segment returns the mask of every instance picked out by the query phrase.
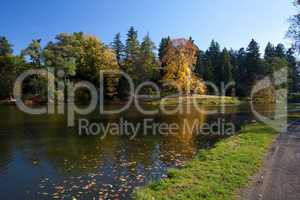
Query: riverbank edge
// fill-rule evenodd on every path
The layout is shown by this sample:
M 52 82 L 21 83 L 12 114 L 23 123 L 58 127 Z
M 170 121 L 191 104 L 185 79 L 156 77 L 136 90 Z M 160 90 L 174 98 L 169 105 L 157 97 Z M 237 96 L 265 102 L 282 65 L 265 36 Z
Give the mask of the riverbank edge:
M 183 104 L 183 105 L 188 104 L 193 104 L 195 103 L 199 105 L 220 105 L 224 104 L 229 105 L 238 105 L 242 103 L 237 97 L 220 96 L 204 95 L 197 95 L 195 96 L 191 96 L 171 97 L 165 97 L 159 100 L 154 100 L 146 102 L 147 104 L 156 105 L 170 105 L 168 106 Z
M 148 105 L 165 105 L 169 106 L 183 104 L 181 105 L 192 104 L 195 102 L 199 105 L 223 105 L 221 104 L 230 105 L 238 105 L 244 102 L 240 100 L 236 97 L 220 96 L 200 95 L 196 95 L 198 96 L 189 96 L 175 97 L 171 98 L 171 97 L 167 98 L 165 97 L 161 99 L 157 100 L 143 100 L 142 98 L 141 102 Z M 122 105 L 128 103 L 125 101 L 111 101 L 108 103 L 118 105 Z M 10 103 L 6 100 L 0 100 L 0 105 L 13 105 Z M 30 105 L 42 105 L 40 104 L 30 103 Z
M 133 193 L 133 198 L 139 200 L 178 199 L 182 200 L 187 199 L 237 199 L 239 190 L 250 183 L 251 179 L 261 168 L 265 157 L 279 134 L 271 128 L 265 125 L 258 123 L 248 125 L 238 134 L 218 142 L 213 148 L 200 151 L 194 159 L 186 163 L 185 167 L 181 169 L 170 169 L 167 178 L 157 183 L 153 183 L 143 188 L 138 189 Z

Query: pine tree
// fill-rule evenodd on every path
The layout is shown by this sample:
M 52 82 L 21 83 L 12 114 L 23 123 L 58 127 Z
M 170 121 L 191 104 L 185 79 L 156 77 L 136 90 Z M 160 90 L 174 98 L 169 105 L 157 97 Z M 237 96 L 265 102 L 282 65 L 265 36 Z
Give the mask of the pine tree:
M 221 81 L 221 77 L 220 73 L 221 69 L 220 62 L 220 58 L 221 54 L 220 47 L 219 43 L 212 40 L 212 41 L 208 50 L 208 56 L 212 63 L 213 72 L 214 76 L 214 80 L 217 85 L 219 85 Z
M 214 81 L 213 69 L 212 62 L 210 58 L 208 58 L 206 62 L 207 63 L 206 66 L 204 76 L 204 80 L 212 82 L 213 81 Z
M 222 53 L 221 60 L 221 72 L 222 78 L 220 79 L 224 82 L 224 86 L 225 85 L 231 81 L 233 80 L 232 75 L 232 66 L 230 60 L 230 55 L 227 49 L 225 48 Z
M 275 52 L 275 56 L 281 58 L 285 58 L 285 46 L 282 44 L 278 44 L 276 47 Z
M 213 68 L 212 62 L 210 57 L 208 55 L 208 51 L 206 51 L 204 61 L 204 75 L 203 77 L 205 81 L 212 82 L 214 81 Z
M 159 58 L 162 63 L 163 59 L 163 58 L 167 50 L 167 46 L 170 45 L 171 41 L 171 39 L 169 36 L 165 38 L 162 38 L 159 46 L 158 53 Z
M 159 43 L 158 55 L 160 62 L 160 66 L 159 75 L 158 79 L 162 79 L 163 78 L 166 64 L 164 60 L 162 59 L 164 58 L 168 48 L 169 47 L 173 44 L 172 43 L 171 39 L 169 36 L 165 38 L 162 38 L 160 44 Z
M 275 54 L 276 54 L 274 45 L 269 42 L 266 47 L 265 50 L 264 58 L 267 59 L 275 56 Z
M 236 91 L 237 95 L 243 97 L 247 96 L 247 90 L 246 92 L 247 87 L 247 83 L 248 75 L 246 59 L 247 59 L 247 54 L 244 48 L 242 48 L 238 50 L 237 55 L 237 75 L 235 80 L 236 82 Z
M 203 50 L 198 50 L 197 53 L 197 62 L 195 68 L 195 72 L 199 77 L 204 78 L 205 62 L 205 52 L 201 51 Z
M 140 45 L 138 39 L 138 34 L 134 27 L 130 27 L 130 28 L 127 34 L 127 37 L 125 49 L 125 61 L 124 65 L 125 65 L 124 69 L 131 77 L 134 81 L 137 81 L 139 77 L 138 76 L 135 72 L 136 71 L 137 71 L 139 66 L 138 66 L 140 51 Z
M 142 81 L 154 79 L 158 70 L 158 68 L 154 51 L 156 48 L 154 43 L 151 39 L 148 33 L 143 39 L 140 49 L 140 60 L 139 65 L 140 63 L 139 70 L 141 71 L 137 72 L 140 76 L 140 80 L 144 80 Z
M 253 38 L 247 48 L 246 58 L 247 68 L 247 74 L 248 78 L 247 80 L 249 87 L 252 87 L 252 85 L 257 78 L 261 75 L 261 70 L 262 72 L 261 65 L 260 52 L 258 43 L 257 43 Z
M 239 74 L 238 73 L 238 52 L 232 49 L 231 48 L 229 52 L 230 58 L 230 62 L 232 66 L 232 77 L 233 81 L 235 81 L 236 82 L 238 78 Z
M 117 60 L 119 65 L 121 66 L 124 58 L 124 46 L 121 40 L 121 34 L 119 33 L 117 33 L 114 38 L 113 42 L 112 43 L 112 48 L 114 51 L 116 55 Z

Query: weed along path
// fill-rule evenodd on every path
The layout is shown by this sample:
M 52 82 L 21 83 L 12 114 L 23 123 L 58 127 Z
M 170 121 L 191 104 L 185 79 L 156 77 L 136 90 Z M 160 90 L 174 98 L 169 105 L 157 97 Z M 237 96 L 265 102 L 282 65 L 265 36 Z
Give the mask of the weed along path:
M 241 199 L 254 200 L 300 200 L 300 120 L 291 125 L 286 133 L 282 133 L 274 145 L 272 150 L 266 158 L 264 166 L 261 171 L 254 179 L 252 185 L 248 188 L 241 192 Z

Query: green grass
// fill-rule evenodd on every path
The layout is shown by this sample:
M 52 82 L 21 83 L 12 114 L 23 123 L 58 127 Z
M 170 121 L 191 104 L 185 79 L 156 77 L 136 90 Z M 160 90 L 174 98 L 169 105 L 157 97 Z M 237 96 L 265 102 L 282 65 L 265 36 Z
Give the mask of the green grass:
M 272 129 L 264 125 L 256 123 L 246 126 L 244 130 L 238 135 L 233 136 L 217 143 L 215 147 L 211 149 L 199 152 L 196 158 L 186 164 L 183 169 L 171 169 L 169 172 L 169 178 L 165 179 L 160 182 L 151 184 L 144 188 L 137 189 L 134 194 L 134 198 L 140 200 L 167 200 L 171 199 L 184 200 L 186 199 L 191 200 L 199 199 L 212 200 L 228 200 L 235 199 L 239 188 L 245 186 L 253 175 L 258 172 L 263 162 L 264 157 L 277 136 L 277 133 Z
M 193 104 L 194 102 L 194 100 L 197 104 L 204 105 L 221 105 L 222 103 L 227 104 L 234 104 L 232 105 L 240 104 L 240 100 L 239 102 L 238 98 L 232 97 L 228 97 L 226 96 L 222 97 L 218 96 L 202 95 L 198 95 L 196 96 L 190 96 L 176 97 L 172 98 L 168 97 L 162 99 L 158 101 L 150 102 L 153 104 L 173 105 L 182 104 Z

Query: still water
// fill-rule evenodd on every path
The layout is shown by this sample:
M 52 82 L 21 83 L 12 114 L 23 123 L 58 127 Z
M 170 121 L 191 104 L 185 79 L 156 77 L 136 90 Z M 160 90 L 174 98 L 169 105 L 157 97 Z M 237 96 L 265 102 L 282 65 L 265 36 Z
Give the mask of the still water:
M 199 149 L 207 148 L 226 136 L 206 135 L 201 135 L 196 132 L 188 133 L 183 128 L 185 119 L 189 124 L 197 121 L 199 126 L 205 123 L 212 124 L 220 117 L 226 122 L 232 122 L 239 131 L 245 124 L 250 122 L 254 119 L 247 105 L 226 107 L 226 114 L 207 115 L 193 109 L 191 113 L 186 113 L 167 115 L 161 113 L 149 116 L 145 116 L 138 112 L 134 107 L 121 114 L 105 116 L 94 113 L 84 117 L 93 122 L 117 122 L 121 118 L 137 124 L 146 118 L 151 118 L 155 122 L 178 123 L 180 130 L 178 134 L 166 135 L 140 134 L 132 140 L 126 135 L 121 136 L 109 135 L 102 140 L 101 135 L 93 136 L 79 136 L 77 128 L 67 128 L 66 116 L 57 114 L 53 115 L 32 116 L 23 113 L 14 106 L 0 106 L 0 199 L 81 199 L 131 199 L 132 192 L 135 188 L 166 177 L 168 168 L 173 167 L 182 167 L 185 161 L 192 159 Z M 269 107 L 263 107 L 260 112 L 267 114 L 271 112 Z M 219 109 L 214 107 L 203 107 L 204 110 Z

